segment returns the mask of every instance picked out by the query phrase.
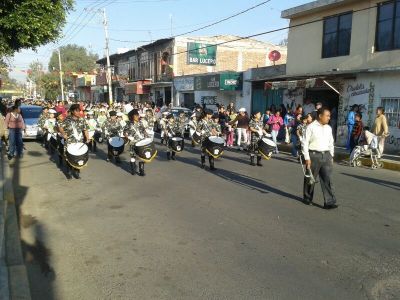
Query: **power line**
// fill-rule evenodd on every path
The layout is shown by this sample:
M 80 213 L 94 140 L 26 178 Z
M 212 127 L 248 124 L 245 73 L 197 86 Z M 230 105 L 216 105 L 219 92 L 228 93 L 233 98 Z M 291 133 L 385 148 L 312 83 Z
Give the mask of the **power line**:
M 324 22 L 324 19 L 318 19 L 310 21 L 309 21 L 302 23 L 300 23 L 295 25 L 291 25 L 275 29 L 258 33 L 249 35 L 243 37 L 239 37 L 235 39 L 227 41 L 217 43 L 213 44 L 209 44 L 206 46 L 199 47 L 194 49 L 181 51 L 182 52 L 171 53 L 170 56 L 174 56 L 194 51 L 222 45 L 247 39 L 253 38 L 255 37 L 264 35 L 281 31 L 286 30 L 288 30 L 320 22 Z M 373 6 L 356 10 L 353 10 L 352 13 L 355 13 L 368 10 L 373 9 L 378 7 L 378 5 Z M 124 63 L 120 63 L 119 65 L 129 64 L 132 62 L 126 62 Z M 152 59 L 143 60 L 148 62 L 152 61 Z
M 173 38 L 189 34 L 208 28 L 216 25 L 236 17 L 246 13 L 270 2 L 272 0 L 268 0 L 260 3 L 251 7 L 229 16 L 202 27 L 192 30 L 173 36 L 169 38 Z M 129 43 L 144 42 L 142 43 L 152 42 L 150 41 L 136 41 L 122 40 L 110 38 L 110 40 L 120 42 Z

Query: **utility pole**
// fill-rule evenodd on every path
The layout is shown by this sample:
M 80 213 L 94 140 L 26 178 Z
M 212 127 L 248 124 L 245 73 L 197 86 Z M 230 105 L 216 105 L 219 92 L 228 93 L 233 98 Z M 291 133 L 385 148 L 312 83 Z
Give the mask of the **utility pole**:
M 107 78 L 108 86 L 109 100 L 109 104 L 110 106 L 113 102 L 112 83 L 112 77 L 110 61 L 109 52 L 109 46 L 108 27 L 108 23 L 106 15 L 106 10 L 107 9 L 103 8 L 103 21 L 105 36 L 105 45 L 107 64 Z
M 59 67 L 60 84 L 61 88 L 61 98 L 64 103 L 64 92 L 63 79 L 62 68 L 61 59 L 60 48 L 58 48 Z

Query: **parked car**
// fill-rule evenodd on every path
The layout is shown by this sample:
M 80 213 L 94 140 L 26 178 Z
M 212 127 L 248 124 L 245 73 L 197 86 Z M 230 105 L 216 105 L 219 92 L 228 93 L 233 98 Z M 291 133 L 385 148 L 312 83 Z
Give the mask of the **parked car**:
M 42 107 L 33 105 L 23 105 L 19 108 L 21 109 L 21 114 L 24 120 L 26 126 L 26 130 L 23 134 L 23 139 L 37 139 L 42 136 L 42 132 L 40 128 L 38 126 L 38 121 L 40 116 L 42 112 Z

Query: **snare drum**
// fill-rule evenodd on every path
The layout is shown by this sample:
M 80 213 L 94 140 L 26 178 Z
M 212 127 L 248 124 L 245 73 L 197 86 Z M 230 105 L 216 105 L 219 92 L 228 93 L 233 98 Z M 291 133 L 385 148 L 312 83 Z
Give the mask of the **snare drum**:
M 200 144 L 201 142 L 201 133 L 196 131 L 195 131 L 192 136 L 192 139 L 195 144 Z
M 276 142 L 275 144 L 272 140 L 265 138 L 263 138 L 259 140 L 258 145 L 258 150 L 261 155 L 266 159 L 270 159 L 272 155 L 272 154 L 276 149 Z
M 173 152 L 177 152 L 178 153 L 183 151 L 184 147 L 184 139 L 176 136 L 169 139 L 169 148 L 172 149 Z
M 86 166 L 89 158 L 89 150 L 87 145 L 83 143 L 72 143 L 67 146 L 66 153 L 66 160 L 73 168 L 80 169 Z
M 138 157 L 145 162 L 150 162 L 155 158 L 157 154 L 157 149 L 156 151 L 155 145 L 151 138 L 146 138 L 136 143 L 134 147 L 134 150 Z
M 108 141 L 109 146 L 111 147 L 112 153 L 115 156 L 117 156 L 123 153 L 124 149 L 125 141 L 120 137 L 110 137 Z
M 209 136 L 205 141 L 205 149 L 208 154 L 215 158 L 219 158 L 223 153 L 224 151 L 224 147 L 225 141 L 223 138 L 216 136 Z

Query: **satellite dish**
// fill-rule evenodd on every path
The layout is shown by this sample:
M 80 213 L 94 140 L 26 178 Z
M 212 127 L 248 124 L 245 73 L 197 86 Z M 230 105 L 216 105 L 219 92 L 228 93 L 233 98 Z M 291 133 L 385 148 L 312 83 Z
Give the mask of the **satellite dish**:
M 269 60 L 274 63 L 275 66 L 275 62 L 279 60 L 281 57 L 281 53 L 279 51 L 275 50 L 274 50 L 270 52 L 268 56 Z

